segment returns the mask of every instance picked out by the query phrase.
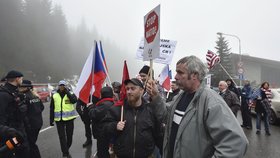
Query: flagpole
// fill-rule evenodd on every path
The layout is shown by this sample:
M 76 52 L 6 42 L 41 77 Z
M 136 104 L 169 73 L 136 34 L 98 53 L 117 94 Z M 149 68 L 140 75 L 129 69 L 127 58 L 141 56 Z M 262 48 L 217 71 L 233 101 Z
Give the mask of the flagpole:
M 152 79 L 153 73 L 153 61 L 154 60 L 150 59 L 150 63 L 149 76 L 150 74 L 149 79 L 151 79 L 152 81 L 153 77 Z
M 94 66 L 95 62 L 93 61 L 95 61 L 96 53 L 91 52 L 93 53 L 92 67 L 91 71 L 92 77 L 91 85 L 90 96 L 90 100 L 88 104 L 88 105 L 91 104 L 92 104 L 93 93 L 93 89 L 92 86 L 93 88 L 94 78 Z M 95 51 L 97 45 L 95 44 L 97 43 L 95 39 L 94 41 L 95 45 L 94 43 L 95 46 L 93 50 L 92 48 L 92 51 Z
M 169 97 L 170 92 L 168 91 L 166 99 Z
M 121 120 L 119 121 L 123 122 L 123 114 L 124 108 L 122 104 L 121 109 Z
M 230 75 L 222 65 L 220 62 L 219 64 L 221 67 L 226 73 L 228 75 L 235 85 L 238 85 L 236 83 Z

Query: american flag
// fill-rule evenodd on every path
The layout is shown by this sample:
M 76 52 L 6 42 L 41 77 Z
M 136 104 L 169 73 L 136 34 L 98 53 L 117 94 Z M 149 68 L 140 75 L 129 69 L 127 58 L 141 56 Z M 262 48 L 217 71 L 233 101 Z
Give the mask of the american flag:
M 208 51 L 206 55 L 206 58 L 208 66 L 208 68 L 209 70 L 213 68 L 216 64 L 220 62 L 220 57 L 213 52 L 209 50 Z

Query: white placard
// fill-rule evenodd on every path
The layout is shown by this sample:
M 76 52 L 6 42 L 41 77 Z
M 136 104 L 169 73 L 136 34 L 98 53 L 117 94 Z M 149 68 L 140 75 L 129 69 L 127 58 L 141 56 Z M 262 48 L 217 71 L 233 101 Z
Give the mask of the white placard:
M 144 47 L 143 60 L 146 61 L 159 57 L 160 37 L 160 5 L 158 5 L 158 6 L 145 15 L 144 20 Z
M 154 59 L 154 62 L 159 63 L 165 64 L 169 64 L 170 65 L 172 61 L 173 56 L 177 42 L 177 41 L 162 39 L 160 41 L 160 50 L 159 57 Z M 136 54 L 136 58 L 140 60 L 143 60 L 144 44 L 144 38 L 142 38 L 139 44 Z

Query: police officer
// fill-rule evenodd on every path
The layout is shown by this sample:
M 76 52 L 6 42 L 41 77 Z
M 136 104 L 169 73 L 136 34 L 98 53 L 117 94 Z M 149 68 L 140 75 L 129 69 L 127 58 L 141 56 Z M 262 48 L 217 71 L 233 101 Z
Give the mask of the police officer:
M 23 74 L 22 73 L 18 71 L 13 70 L 9 72 L 8 72 L 5 78 L 6 78 L 6 82 L 4 86 L 0 87 L 0 125 L 4 125 L 9 127 L 14 128 L 23 136 L 23 141 L 24 141 L 21 147 L 14 151 L 9 151 L 3 154 L 5 158 L 15 157 L 18 158 L 25 158 L 30 156 L 28 156 L 29 152 L 29 149 L 25 130 L 24 121 L 24 114 L 26 111 L 26 107 L 23 101 L 24 101 L 23 97 L 20 96 L 18 92 L 18 88 L 22 83 L 23 78 Z M 0 140 L 0 144 L 1 146 L 6 142 L 2 142 L 6 140 L 2 139 Z
M 43 109 L 44 111 L 44 106 L 42 102 L 38 96 L 33 90 L 33 86 L 30 80 L 23 80 L 22 84 L 19 89 L 19 91 L 25 95 L 25 104 L 27 104 L 27 109 L 25 123 L 26 131 L 30 149 L 30 158 L 41 158 L 38 146 L 36 144 L 37 139 L 41 128 L 43 123 L 42 114 Z
M 68 157 L 70 156 L 69 151 L 70 146 L 71 148 L 74 126 L 74 120 L 77 116 L 75 110 L 74 105 L 77 101 L 77 99 L 74 93 L 67 87 L 66 86 L 66 81 L 62 80 L 60 80 L 58 86 L 59 84 L 59 90 L 58 88 L 57 93 L 53 94 L 50 105 L 50 126 L 54 126 L 53 122 L 55 121 L 56 123 L 58 133 L 62 152 L 63 153 L 63 157 Z

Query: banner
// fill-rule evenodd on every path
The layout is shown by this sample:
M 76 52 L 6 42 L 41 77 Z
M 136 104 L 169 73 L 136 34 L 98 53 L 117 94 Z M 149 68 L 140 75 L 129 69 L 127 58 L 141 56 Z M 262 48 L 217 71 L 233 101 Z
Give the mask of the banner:
M 165 39 L 161 39 L 160 42 L 160 56 L 158 58 L 154 59 L 154 62 L 164 64 L 168 64 L 170 65 L 172 61 L 173 56 L 177 42 L 178 41 L 169 40 Z M 143 60 L 144 42 L 144 38 L 142 38 L 139 44 L 136 54 L 136 59 Z

